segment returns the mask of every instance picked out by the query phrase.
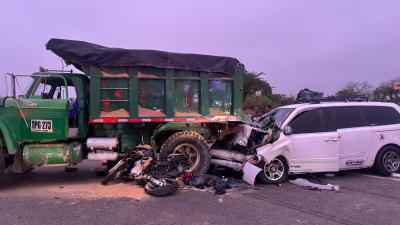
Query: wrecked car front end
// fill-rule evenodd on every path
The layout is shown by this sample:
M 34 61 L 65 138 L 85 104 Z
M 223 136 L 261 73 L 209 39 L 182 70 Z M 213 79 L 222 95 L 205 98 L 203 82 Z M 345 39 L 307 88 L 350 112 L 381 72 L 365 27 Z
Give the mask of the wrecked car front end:
M 286 143 L 281 127 L 286 118 L 293 112 L 294 108 L 278 108 L 261 116 L 251 123 L 247 124 L 240 124 L 233 128 L 234 131 L 227 135 L 221 140 L 217 141 L 211 148 L 210 153 L 211 157 L 211 164 L 218 166 L 227 167 L 237 171 L 243 171 L 245 181 L 251 184 L 254 184 L 254 180 L 259 172 L 266 169 L 266 165 L 270 164 L 274 159 L 282 157 L 280 165 L 269 169 L 276 169 L 279 176 L 279 167 L 286 170 L 281 172 L 287 174 L 289 168 L 286 159 L 289 158 L 289 151 L 285 149 Z M 252 180 L 246 180 L 245 177 L 247 178 L 251 177 Z

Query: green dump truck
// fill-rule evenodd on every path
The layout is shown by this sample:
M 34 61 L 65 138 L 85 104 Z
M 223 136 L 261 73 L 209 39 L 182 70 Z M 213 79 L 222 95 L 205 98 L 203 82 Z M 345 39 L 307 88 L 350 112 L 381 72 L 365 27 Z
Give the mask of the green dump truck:
M 11 84 L 11 95 L 0 98 L 0 173 L 11 164 L 14 172 L 24 172 L 39 166 L 54 165 L 74 165 L 87 158 L 112 162 L 129 147 L 142 143 L 150 144 L 159 153 L 158 157 L 162 159 L 173 153 L 185 153 L 188 158 L 191 171 L 205 173 L 210 164 L 209 146 L 230 132 L 230 128 L 249 119 L 242 112 L 244 66 L 235 58 L 190 54 L 183 54 L 149 50 L 134 50 L 111 48 L 80 41 L 57 39 L 51 39 L 45 47 L 60 57 L 67 63 L 73 65 L 84 73 L 74 73 L 70 71 L 54 71 L 43 69 L 30 75 L 21 75 L 9 74 L 8 80 Z M 24 76 L 31 79 L 26 92 L 16 96 L 19 79 Z

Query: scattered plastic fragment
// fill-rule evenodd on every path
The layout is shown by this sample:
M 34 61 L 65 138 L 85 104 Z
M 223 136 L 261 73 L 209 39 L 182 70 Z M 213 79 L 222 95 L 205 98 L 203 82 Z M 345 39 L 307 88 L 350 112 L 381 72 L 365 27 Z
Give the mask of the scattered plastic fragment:
M 400 173 L 392 173 L 391 176 L 395 178 L 400 178 Z
M 243 177 L 242 177 L 245 182 L 253 186 L 255 185 L 255 181 L 257 176 L 261 170 L 259 167 L 255 166 L 248 162 L 246 162 L 243 168 Z
M 290 183 L 301 186 L 306 189 L 311 190 L 322 190 L 335 191 L 340 192 L 339 185 L 325 184 L 316 184 L 311 182 L 306 179 L 300 178 L 298 178 L 294 180 L 289 180 Z

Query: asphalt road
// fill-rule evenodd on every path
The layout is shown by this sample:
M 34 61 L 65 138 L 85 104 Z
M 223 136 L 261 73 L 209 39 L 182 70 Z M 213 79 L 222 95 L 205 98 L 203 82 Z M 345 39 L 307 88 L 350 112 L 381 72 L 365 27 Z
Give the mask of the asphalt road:
M 400 224 L 400 178 L 384 178 L 365 171 L 349 173 L 343 176 L 326 177 L 322 174 L 316 177 L 322 181 L 340 185 L 340 192 L 307 190 L 287 182 L 281 186 L 267 185 L 257 185 L 255 189 L 246 189 L 235 188 L 222 196 L 218 196 L 209 191 L 203 191 L 182 189 L 174 196 L 159 198 L 147 196 L 140 187 L 130 184 L 117 184 L 106 186 L 101 186 L 93 170 L 98 164 L 86 162 L 79 166 L 79 171 L 72 173 L 65 173 L 63 168 L 41 168 L 26 174 L 7 174 L 0 185 L 0 225 L 17 224 L 41 225 L 46 224 L 199 224 L 340 224 L 370 224 L 379 225 Z

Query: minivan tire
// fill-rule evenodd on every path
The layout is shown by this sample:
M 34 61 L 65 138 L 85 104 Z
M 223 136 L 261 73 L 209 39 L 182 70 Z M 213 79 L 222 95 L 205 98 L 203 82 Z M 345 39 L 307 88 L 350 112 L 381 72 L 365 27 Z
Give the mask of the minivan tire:
M 187 148 L 191 151 L 196 154 L 196 159 L 192 168 L 187 169 L 193 174 L 198 175 L 205 174 L 209 168 L 210 162 L 209 148 L 206 141 L 199 133 L 191 131 L 182 131 L 176 133 L 172 135 L 162 144 L 160 152 L 160 160 L 167 160 L 168 156 L 173 153 L 180 153 L 183 148 Z
M 257 179 L 258 181 L 265 184 L 278 184 L 282 183 L 287 180 L 289 171 L 289 168 L 287 162 L 284 158 L 280 156 L 274 159 L 269 163 L 261 162 L 257 166 L 263 170 L 258 174 Z M 273 179 L 272 177 L 271 179 L 271 169 L 277 169 L 282 171 L 282 174 Z
M 399 172 L 400 168 L 400 149 L 396 146 L 391 146 L 391 145 L 383 148 L 379 151 L 375 159 L 375 162 L 373 168 L 376 172 L 384 176 L 389 176 L 393 173 Z

